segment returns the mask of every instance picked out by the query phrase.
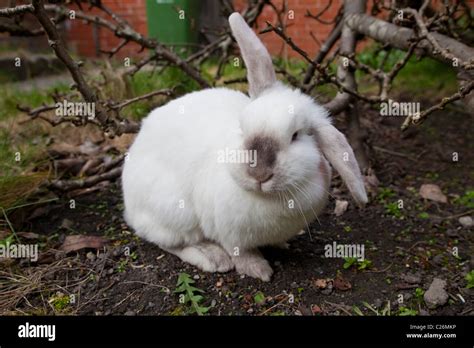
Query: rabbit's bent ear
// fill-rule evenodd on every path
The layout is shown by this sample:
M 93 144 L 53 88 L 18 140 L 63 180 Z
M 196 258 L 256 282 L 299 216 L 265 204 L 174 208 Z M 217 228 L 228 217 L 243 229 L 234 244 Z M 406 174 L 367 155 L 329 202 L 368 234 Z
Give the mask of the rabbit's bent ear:
M 315 128 L 318 141 L 324 155 L 341 176 L 356 202 L 359 206 L 364 206 L 368 201 L 364 185 L 359 166 L 352 149 L 348 143 L 344 135 L 333 126 L 329 124 Z
M 271 58 L 266 48 L 253 31 L 247 24 L 242 16 L 238 12 L 234 12 L 229 18 L 230 27 L 235 38 L 240 48 L 242 56 L 247 68 L 247 77 L 249 84 L 249 94 L 252 99 L 256 98 L 263 91 L 267 88 L 270 87 L 277 81 Z

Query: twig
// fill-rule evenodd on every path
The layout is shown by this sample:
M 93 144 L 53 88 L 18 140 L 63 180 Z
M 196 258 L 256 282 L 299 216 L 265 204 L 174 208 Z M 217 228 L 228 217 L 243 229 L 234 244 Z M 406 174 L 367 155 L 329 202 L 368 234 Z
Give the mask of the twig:
M 118 104 L 113 104 L 108 106 L 112 109 L 121 109 L 133 103 L 140 101 L 145 100 L 158 95 L 162 95 L 171 96 L 175 90 L 171 89 L 161 89 L 163 90 L 158 90 L 136 97 L 126 100 Z
M 448 97 L 443 98 L 440 102 L 434 105 L 418 114 L 410 115 L 406 117 L 401 127 L 402 131 L 406 130 L 410 124 L 415 124 L 415 125 L 419 124 L 425 120 L 429 114 L 442 109 L 448 104 L 453 103 L 454 101 L 462 99 L 472 91 L 474 90 L 474 79 L 465 85 L 460 87 L 458 91 L 452 95 Z
M 419 160 L 409 155 L 399 152 L 387 149 L 377 146 L 373 146 L 373 149 L 377 151 L 400 157 L 406 158 L 412 161 L 417 162 Z
M 111 180 L 117 179 L 121 175 L 122 171 L 122 167 L 118 167 L 111 170 L 107 172 L 96 175 L 91 176 L 84 179 L 59 180 L 51 182 L 48 186 L 52 189 L 56 189 L 60 191 L 71 191 L 76 189 L 85 188 L 91 187 L 102 181 Z

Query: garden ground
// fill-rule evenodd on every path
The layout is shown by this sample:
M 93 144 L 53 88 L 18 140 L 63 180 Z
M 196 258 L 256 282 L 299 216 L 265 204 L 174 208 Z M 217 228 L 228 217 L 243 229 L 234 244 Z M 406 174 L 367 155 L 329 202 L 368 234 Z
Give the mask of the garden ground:
M 474 168 L 473 119 L 458 106 L 432 115 L 426 123 L 403 134 L 399 130 L 401 118 L 380 116 L 378 111 L 366 108 L 362 114 L 364 126 L 371 128 L 369 142 L 375 147 L 370 159 L 380 184 L 372 190 L 370 203 L 363 209 L 356 208 L 338 176 L 334 177 L 332 197 L 323 214 L 302 234 L 290 241 L 289 249 L 263 249 L 264 254 L 274 269 L 273 279 L 267 283 L 240 275 L 233 271 L 223 274 L 211 274 L 200 271 L 153 245 L 137 238 L 123 220 L 123 202 L 119 183 L 110 183 L 91 193 L 77 196 L 74 210 L 68 197 L 32 208 L 24 213 L 22 231 L 34 233 L 17 233 L 23 243 L 34 241 L 40 244 L 41 255 L 38 263 L 3 261 L 0 270 L 0 314 L 171 315 L 204 312 L 213 315 L 474 315 L 474 289 L 466 288 L 474 283 L 474 229 L 460 224 L 459 217 L 474 215 Z M 346 244 L 364 244 L 366 262 L 324 257 L 324 246 L 334 242 Z M 424 295 L 436 277 L 445 280 L 448 297 L 442 305 L 432 309 L 425 303 Z M 422 184 L 436 184 L 447 197 L 447 204 L 421 198 L 419 191 Z M 81 245 L 65 253 L 64 243 L 70 235 L 97 236 L 75 240 Z M 333 214 L 336 199 L 349 201 L 349 208 L 339 218 Z M 453 153 L 458 153 L 458 161 L 453 161 Z

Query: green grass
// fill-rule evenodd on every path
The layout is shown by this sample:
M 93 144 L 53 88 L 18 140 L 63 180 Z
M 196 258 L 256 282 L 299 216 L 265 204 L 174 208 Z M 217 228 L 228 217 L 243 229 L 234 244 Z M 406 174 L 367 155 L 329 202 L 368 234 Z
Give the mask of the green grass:
M 2 121 L 16 116 L 19 112 L 16 105 L 28 106 L 32 108 L 53 102 L 53 99 L 49 95 L 56 90 L 64 92 L 69 90 L 68 85 L 63 83 L 59 83 L 55 86 L 47 89 L 43 91 L 39 91 L 35 89 L 30 91 L 23 91 L 13 88 L 10 86 L 0 87 L 0 121 Z
M 474 288 L 474 270 L 471 270 L 465 277 L 465 278 L 467 282 L 466 288 L 470 289 L 473 288 Z
M 199 89 L 197 82 L 192 79 L 179 69 L 174 67 L 172 68 L 166 68 L 162 71 L 148 72 L 138 72 L 130 79 L 131 89 L 134 96 L 139 96 L 156 90 L 170 88 L 175 88 L 176 94 L 184 94 Z M 132 119 L 139 120 L 146 116 L 152 109 L 158 106 L 155 102 L 148 100 L 135 103 L 123 109 L 123 113 L 131 116 Z
M 394 81 L 392 91 L 394 93 L 404 92 L 417 97 L 445 93 L 454 93 L 457 89 L 456 71 L 451 67 L 431 58 L 426 57 L 420 60 L 412 56 L 404 67 L 399 72 Z M 380 67 L 385 71 L 390 71 L 397 62 L 404 57 L 405 51 L 395 49 L 391 52 L 383 65 L 382 64 L 386 51 L 379 51 L 379 45 L 375 44 L 358 53 L 356 57 L 357 60 L 376 69 Z M 356 76 L 359 82 L 363 81 L 367 75 L 361 71 L 357 71 Z M 361 91 L 372 89 L 370 85 L 364 86 L 360 83 Z
M 344 260 L 343 269 L 348 269 L 352 267 L 352 266 L 356 266 L 358 270 L 364 270 L 370 268 L 372 264 L 372 261 L 365 259 L 361 261 L 354 257 L 345 257 Z
M 32 173 L 33 169 L 48 159 L 45 154 L 47 134 L 42 134 L 42 130 L 37 121 L 28 122 L 21 125 L 16 124 L 19 113 L 17 105 L 29 106 L 33 108 L 53 101 L 49 95 L 54 89 L 61 90 L 67 90 L 67 85 L 60 84 L 55 87 L 42 92 L 36 90 L 28 91 L 15 90 L 9 86 L 0 88 L 0 207 L 7 209 L 25 203 L 26 199 L 33 193 L 46 178 L 46 173 Z
M 470 189 L 471 190 L 467 190 L 464 195 L 459 197 L 454 200 L 454 203 L 464 206 L 469 209 L 473 209 L 474 207 L 474 190 Z

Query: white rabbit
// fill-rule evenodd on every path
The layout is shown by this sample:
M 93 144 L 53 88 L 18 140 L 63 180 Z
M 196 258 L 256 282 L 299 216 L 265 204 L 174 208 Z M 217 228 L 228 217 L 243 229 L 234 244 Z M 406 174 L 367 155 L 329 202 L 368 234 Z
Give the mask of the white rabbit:
M 122 177 L 126 220 L 138 235 L 187 262 L 209 272 L 226 272 L 235 267 L 238 272 L 266 281 L 270 280 L 272 269 L 257 248 L 267 245 L 282 245 L 315 219 L 326 203 L 331 176 L 330 162 L 340 174 L 358 204 L 363 205 L 368 201 L 358 165 L 344 135 L 331 125 L 326 110 L 300 91 L 291 89 L 277 81 L 269 53 L 238 12 L 228 17 L 231 28 L 241 50 L 247 69 L 250 98 L 243 93 L 225 88 L 214 88 L 188 94 L 152 111 L 142 124 L 141 129 L 129 151 Z M 239 157 L 222 159 L 223 154 L 251 155 L 256 153 L 256 161 L 240 161 L 245 163 L 231 163 Z

